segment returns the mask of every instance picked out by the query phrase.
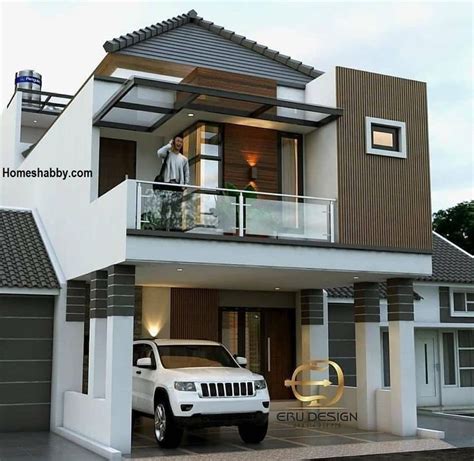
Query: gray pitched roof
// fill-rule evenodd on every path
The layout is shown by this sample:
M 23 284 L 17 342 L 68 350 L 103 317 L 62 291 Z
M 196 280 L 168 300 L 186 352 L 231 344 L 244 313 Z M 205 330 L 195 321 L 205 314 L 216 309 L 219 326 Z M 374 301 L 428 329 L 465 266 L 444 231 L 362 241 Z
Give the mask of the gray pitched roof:
M 474 284 L 474 257 L 436 233 L 433 233 L 432 276 L 417 278 L 418 281 L 427 281 L 451 283 L 461 283 Z M 336 298 L 353 298 L 353 287 L 347 286 L 328 289 L 328 296 Z M 386 284 L 379 284 L 379 291 L 382 298 L 386 298 Z M 415 300 L 417 295 L 415 292 Z
M 113 52 L 163 60 L 185 64 L 265 77 L 293 86 L 301 86 L 319 76 L 322 72 L 245 37 L 199 17 L 193 9 L 187 13 L 178 16 L 105 42 L 103 46 L 107 52 Z
M 329 297 L 338 298 L 353 298 L 354 294 L 352 286 L 347 286 L 345 287 L 341 287 L 331 288 L 326 290 Z M 379 283 L 379 296 L 384 299 L 387 298 L 387 287 L 386 283 Z M 420 295 L 414 291 L 414 299 L 419 300 L 421 299 Z
M 36 224 L 33 215 L 30 211 L 24 211 L 4 209 L 0 209 L 0 287 L 23 288 L 59 288 L 59 283 Z
M 465 283 L 474 284 L 474 257 L 436 233 L 433 232 L 433 253 L 432 258 L 433 270 L 431 276 L 418 279 L 424 281 L 459 283 Z

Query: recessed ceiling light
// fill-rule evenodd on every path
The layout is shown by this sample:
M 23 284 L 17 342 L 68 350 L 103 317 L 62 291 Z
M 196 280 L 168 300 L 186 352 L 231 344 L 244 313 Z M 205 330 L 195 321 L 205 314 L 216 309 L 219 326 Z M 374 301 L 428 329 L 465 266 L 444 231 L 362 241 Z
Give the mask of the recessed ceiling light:
M 352 277 L 355 279 L 353 280 L 357 280 L 360 278 L 357 276 Z
M 278 291 L 280 290 L 280 287 L 275 287 L 275 290 Z
M 184 270 L 181 268 L 177 268 L 177 272 L 181 272 Z
M 187 113 L 188 117 L 192 117 L 196 114 L 192 113 L 188 113 L 188 115 Z
M 37 120 L 33 120 L 33 123 L 37 123 Z

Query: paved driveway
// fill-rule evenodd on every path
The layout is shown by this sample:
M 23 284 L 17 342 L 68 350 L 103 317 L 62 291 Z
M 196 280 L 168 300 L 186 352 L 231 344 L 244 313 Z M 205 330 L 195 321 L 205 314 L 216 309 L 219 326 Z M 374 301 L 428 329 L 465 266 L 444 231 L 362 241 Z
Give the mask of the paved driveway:
M 345 426 L 314 428 L 293 427 L 287 424 L 271 421 L 267 437 L 262 443 L 254 445 L 244 444 L 240 439 L 237 429 L 233 427 L 213 428 L 192 431 L 185 433 L 182 444 L 176 449 L 164 450 L 159 448 L 154 439 L 152 418 L 141 418 L 135 426 L 132 443 L 132 454 L 125 457 L 134 459 L 176 456 L 187 458 L 191 457 L 199 459 L 199 454 L 207 459 L 232 460 L 245 458 L 258 460 L 267 459 L 299 459 L 322 455 L 326 458 L 332 451 L 340 456 L 347 454 L 369 453 L 402 451 L 418 449 L 417 445 L 424 449 L 445 447 L 444 442 L 429 440 L 420 440 L 415 437 L 405 438 L 378 432 L 369 432 Z M 288 449 L 293 449 L 290 456 Z
M 465 418 L 461 419 L 455 419 L 438 415 L 432 415 L 418 414 L 418 426 L 421 427 L 431 429 L 441 430 L 445 432 L 445 441 L 450 444 L 456 447 L 474 447 L 474 418 L 469 419 Z
M 0 461 L 100 461 L 104 461 L 103 458 L 63 438 L 48 432 L 38 432 L 20 433 L 0 433 Z

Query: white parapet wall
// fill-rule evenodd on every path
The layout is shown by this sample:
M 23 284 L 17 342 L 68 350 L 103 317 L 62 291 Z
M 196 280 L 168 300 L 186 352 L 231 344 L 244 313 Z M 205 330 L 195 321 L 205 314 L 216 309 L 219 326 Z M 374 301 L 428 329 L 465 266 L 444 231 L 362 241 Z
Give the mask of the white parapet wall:
M 2 180 L 3 198 L 4 205 L 32 208 L 38 211 L 65 275 L 68 280 L 125 260 L 126 225 L 133 225 L 134 217 L 126 214 L 134 207 L 127 204 L 129 200 L 134 201 L 135 185 L 134 181 L 124 182 L 96 200 L 91 191 L 97 187 L 99 130 L 92 125 L 94 99 L 100 97 L 91 78 L 82 88 L 55 122 L 26 158 L 18 166 L 18 170 L 33 172 L 51 170 L 74 171 L 92 171 L 93 177 L 69 177 L 65 179 L 46 177 L 9 178 Z M 7 155 L 3 152 L 2 158 L 11 158 L 12 154 Z M 12 150 L 11 142 L 5 148 Z
M 390 433 L 392 429 L 391 424 L 391 394 L 389 389 L 378 389 L 376 392 L 376 396 L 375 400 L 376 406 L 376 412 L 377 430 L 382 432 L 386 432 Z
M 109 425 L 104 423 L 106 418 L 107 404 L 105 399 L 90 398 L 87 394 L 83 394 L 78 392 L 69 391 L 64 393 L 64 416 L 63 427 L 102 444 L 107 445 L 110 435 L 109 433 L 110 429 Z

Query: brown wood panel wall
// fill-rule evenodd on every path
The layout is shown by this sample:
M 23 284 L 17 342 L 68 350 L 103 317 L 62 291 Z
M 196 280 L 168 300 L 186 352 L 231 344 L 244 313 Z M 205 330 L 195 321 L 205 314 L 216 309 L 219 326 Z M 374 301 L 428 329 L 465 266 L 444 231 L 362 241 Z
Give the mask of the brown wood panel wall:
M 341 243 L 382 247 L 391 247 L 418 250 L 431 250 L 431 214 L 426 85 L 422 82 L 338 67 L 336 73 L 337 107 L 344 107 L 344 114 L 338 121 L 338 179 L 339 197 L 338 201 L 339 239 Z M 365 116 L 406 122 L 407 140 L 407 159 L 365 154 Z
M 170 338 L 175 339 L 200 339 L 213 340 L 217 341 L 219 336 L 219 309 L 218 290 L 202 289 L 171 288 L 170 311 Z
M 276 97 L 277 85 L 276 81 L 274 80 L 228 72 L 197 67 L 183 79 L 181 83 L 187 83 L 193 85 L 221 89 L 229 91 L 246 93 L 251 94 L 270 97 Z
M 258 191 L 277 193 L 279 188 L 278 141 L 278 132 L 274 130 L 231 124 L 226 124 L 224 128 L 224 160 L 223 171 L 224 183 L 229 182 L 234 184 L 239 188 L 243 188 L 251 182 L 250 177 L 250 165 L 257 165 L 258 176 L 257 180 L 251 183 Z

